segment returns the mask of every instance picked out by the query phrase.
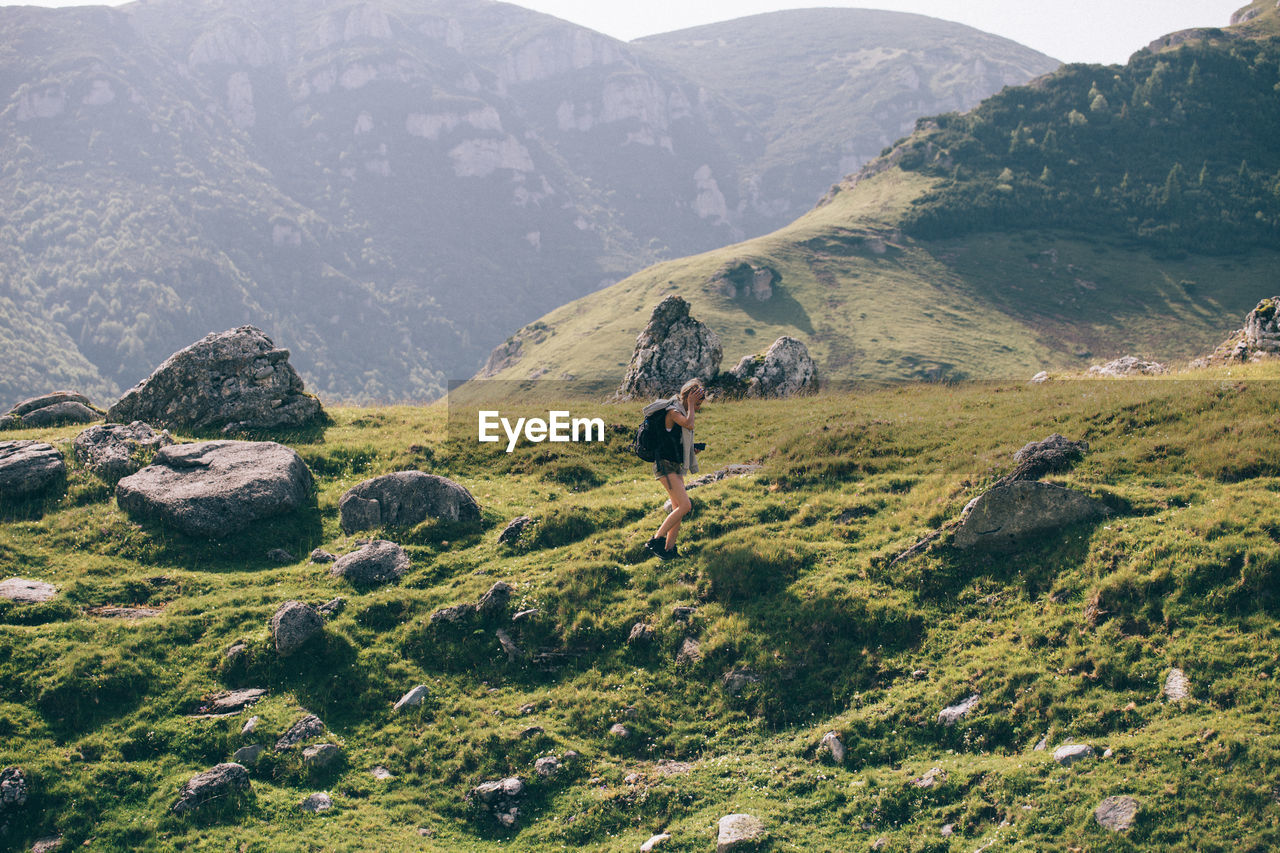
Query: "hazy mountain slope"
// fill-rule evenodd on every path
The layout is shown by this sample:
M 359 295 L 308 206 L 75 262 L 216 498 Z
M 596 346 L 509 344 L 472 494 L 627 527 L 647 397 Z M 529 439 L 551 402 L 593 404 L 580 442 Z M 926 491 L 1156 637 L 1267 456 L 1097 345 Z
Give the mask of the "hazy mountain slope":
M 634 43 L 741 107 L 764 145 L 744 165 L 744 179 L 750 187 L 752 209 L 744 214 L 763 227 L 806 211 L 833 182 L 831 176 L 852 173 L 914 127 L 918 117 L 952 109 L 964 110 L 1007 85 L 1020 85 L 1059 66 L 1055 60 L 1009 40 L 958 24 L 923 16 L 863 9 L 802 9 L 765 14 L 644 38 Z
M 108 397 L 142 378 L 169 353 L 210 331 L 252 321 L 289 348 L 310 389 L 343 399 L 423 399 L 439 393 L 448 377 L 470 375 L 492 346 L 524 322 L 659 259 L 713 248 L 786 222 L 787 198 L 761 193 L 750 164 L 767 154 L 771 133 L 727 97 L 649 52 L 556 19 L 498 2 L 292 0 L 266 6 L 241 0 L 151 0 L 115 8 L 0 8 L 0 150 L 7 164 L 0 180 L 0 210 L 9 238 L 0 249 L 0 296 L 12 301 L 7 327 L 32 330 L 21 346 L 37 360 L 0 378 L 0 401 L 10 401 L 78 378 Z M 819 129 L 864 108 L 824 78 L 803 98 Z M 802 17 L 782 27 L 796 46 L 812 36 L 813 24 Z M 995 84 L 988 76 L 974 75 L 972 89 Z M 71 341 L 55 351 L 37 341 Z M 983 51 L 987 36 L 966 35 Z
M 1126 67 L 1069 66 L 1031 86 L 1005 90 L 966 115 L 941 115 L 841 186 L 810 214 L 767 237 L 656 267 L 553 313 L 517 334 L 494 365 L 498 377 L 541 375 L 618 376 L 651 309 L 667 292 L 679 291 L 726 341 L 726 362 L 762 349 L 780 333 L 806 340 L 827 377 L 1020 376 L 1045 368 L 1079 369 L 1129 351 L 1174 361 L 1198 355 L 1271 288 L 1280 208 L 1272 188 L 1280 163 L 1273 141 L 1280 132 L 1280 115 L 1272 94 L 1280 52 L 1273 41 L 1249 39 L 1230 29 L 1227 44 L 1188 43 L 1172 54 L 1141 52 Z M 740 261 L 771 268 L 781 277 L 771 300 L 729 295 L 718 273 Z

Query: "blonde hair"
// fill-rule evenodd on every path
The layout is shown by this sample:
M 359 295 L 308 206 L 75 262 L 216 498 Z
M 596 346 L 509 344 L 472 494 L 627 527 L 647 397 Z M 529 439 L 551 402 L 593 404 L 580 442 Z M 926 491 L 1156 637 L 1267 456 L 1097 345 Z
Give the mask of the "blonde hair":
M 697 378 L 693 378 L 686 382 L 680 390 L 679 395 L 680 402 L 687 414 L 689 409 L 688 396 L 695 390 L 701 389 L 705 393 L 705 389 L 701 381 Z

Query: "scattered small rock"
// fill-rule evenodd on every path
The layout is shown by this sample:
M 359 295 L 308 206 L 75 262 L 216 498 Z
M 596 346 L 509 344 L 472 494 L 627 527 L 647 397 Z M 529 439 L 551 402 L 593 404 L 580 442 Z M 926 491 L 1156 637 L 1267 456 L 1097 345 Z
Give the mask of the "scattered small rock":
M 276 548 L 268 551 L 266 555 L 266 559 L 277 564 L 288 564 L 294 562 L 296 559 L 293 554 L 286 550 L 281 548 Z
M 163 612 L 162 609 L 142 607 L 99 606 L 86 609 L 89 615 L 103 618 L 124 619 L 138 619 L 155 618 L 161 616 Z
M 876 853 L 888 850 L 889 844 L 887 837 L 881 836 L 876 839 L 870 846 L 870 850 Z
M 1047 371 L 1040 371 L 1029 380 L 1029 384 L 1042 384 L 1049 381 L 1049 375 Z
M 1096 754 L 1094 750 L 1089 744 L 1070 744 L 1059 747 L 1053 755 L 1054 760 L 1060 765 L 1067 766 L 1083 759 L 1092 757 Z
M 477 603 L 476 608 L 480 615 L 486 618 L 492 618 L 498 616 L 506 610 L 514 590 L 512 585 L 504 581 L 498 581 L 487 590 Z
M 520 539 L 526 528 L 534 520 L 527 515 L 518 517 L 509 522 L 499 536 L 497 542 L 501 544 L 513 545 Z
M 236 750 L 232 757 L 232 762 L 246 766 L 255 765 L 265 748 L 262 744 L 251 744 L 243 746 Z
M 694 637 L 686 637 L 683 642 L 676 658 L 677 665 L 690 665 L 697 662 L 701 659 L 701 651 L 699 642 Z
M 310 560 L 312 563 L 325 564 L 334 562 L 337 558 L 334 554 L 320 548 L 315 548 L 310 554 Z
M 327 793 L 321 792 L 310 794 L 301 804 L 301 809 L 311 813 L 317 813 L 329 810 L 333 807 L 332 799 Z
M 0 771 L 0 827 L 6 826 L 8 813 L 25 805 L 29 795 L 28 785 L 24 774 L 21 768 L 16 766 L 9 766 Z
M 726 692 L 730 695 L 737 696 L 750 684 L 759 683 L 760 677 L 755 671 L 749 668 L 742 667 L 727 671 L 722 678 L 722 683 Z
M 284 657 L 289 656 L 313 638 L 323 632 L 323 619 L 317 611 L 309 605 L 299 601 L 287 601 L 277 609 L 270 622 L 271 631 L 278 653 Z
M 423 683 L 414 687 L 401 697 L 393 706 L 393 712 L 400 712 L 413 707 L 421 706 L 429 695 L 429 687 Z
M 304 763 L 314 768 L 319 769 L 327 768 L 342 758 L 342 751 L 339 746 L 331 743 L 323 743 L 304 748 L 302 754 Z
M 245 723 L 241 731 L 241 736 L 247 736 L 253 733 L 256 729 L 260 721 L 259 716 L 251 716 Z
M 609 730 L 609 735 L 615 739 L 620 741 L 627 740 L 631 737 L 631 731 L 625 726 L 620 723 L 615 723 Z
M 1103 753 L 1103 758 L 1106 759 L 1112 758 L 1114 754 L 1112 748 L 1107 748 Z
M 323 734 L 325 729 L 323 722 L 315 715 L 307 714 L 296 722 L 279 738 L 275 745 L 275 751 L 282 751 L 287 750 L 308 739 Z
M 227 648 L 224 654 L 224 660 L 229 664 L 234 664 L 241 658 L 249 654 L 249 646 L 244 641 L 237 641 Z
M 672 609 L 672 617 L 675 622 L 688 622 L 696 612 L 698 608 L 691 606 L 674 606 Z
M 949 727 L 954 725 L 976 707 L 980 700 L 980 694 L 973 694 L 958 704 L 946 707 L 938 713 L 937 722 Z
M 531 725 L 521 730 L 518 735 L 518 739 L 525 740 L 545 734 L 545 729 L 539 725 Z
M 497 629 L 495 633 L 498 640 L 503 650 L 506 654 L 509 662 L 513 662 L 524 657 L 524 653 L 509 634 L 504 629 Z
M 1130 796 L 1111 796 L 1103 800 L 1096 808 L 1094 813 L 1096 821 L 1105 828 L 1117 832 L 1126 831 L 1132 827 L 1140 808 L 1140 804 L 1138 800 Z
M 379 765 L 372 768 L 370 772 L 372 777 L 376 780 L 383 781 L 389 780 L 394 778 L 393 774 L 386 768 L 380 765 Z
M 627 642 L 631 645 L 646 645 L 652 642 L 655 636 L 655 632 L 651 625 L 643 622 L 639 622 L 634 624 L 629 634 Z
M 535 608 L 529 608 L 517 612 L 512 617 L 511 621 L 514 623 L 518 623 L 530 619 L 539 614 L 539 610 Z
M 1048 734 L 1047 733 L 1037 742 L 1032 751 L 1046 751 L 1048 744 Z
M 954 832 L 954 824 L 944 824 L 940 830 L 940 834 L 944 837 L 950 837 Z
M 716 853 L 737 853 L 741 851 L 756 850 L 767 840 L 768 836 L 764 823 L 759 819 L 749 814 L 735 813 L 721 818 L 718 822 L 718 828 Z
M 386 540 L 373 540 L 357 550 L 341 557 L 331 567 L 330 574 L 336 577 L 343 577 L 357 587 L 370 587 L 398 581 L 410 567 L 410 560 L 406 552 L 397 544 Z
M 267 695 L 267 690 L 262 688 L 243 688 L 232 691 L 223 691 L 206 697 L 198 710 L 202 713 L 223 713 L 240 711 L 260 700 Z
M 505 828 L 513 827 L 518 820 L 520 799 L 524 792 L 524 784 L 518 777 L 509 777 L 501 780 L 482 782 L 468 793 L 468 800 L 491 814 L 498 823 Z
M 347 604 L 347 599 L 343 597 L 336 597 L 315 608 L 326 620 L 334 618 L 342 613 Z
M 47 836 L 34 842 L 29 853 L 55 853 L 62 848 L 64 841 L 63 836 Z
M 672 837 L 666 833 L 661 833 L 652 836 L 639 847 L 640 853 L 650 853 Z
M 248 770 L 242 765 L 235 763 L 222 763 L 208 770 L 193 776 L 183 787 L 172 809 L 177 814 L 184 814 L 208 803 L 237 795 L 251 788 Z
M 928 671 L 924 669 L 917 669 L 912 672 L 912 678 L 916 680 L 922 680 L 927 677 Z
M 1172 668 L 1167 676 L 1162 691 L 1164 697 L 1169 701 L 1175 702 L 1189 699 L 1191 695 L 1191 687 L 1190 680 L 1183 671 L 1177 668 Z
M 50 444 L 29 440 L 0 442 L 0 501 L 9 501 L 31 497 L 40 494 L 64 479 L 66 469 L 62 453 Z
M 430 625 L 459 625 L 469 621 L 475 616 L 476 608 L 474 604 L 464 602 L 459 604 L 439 609 L 430 616 L 429 621 Z
M 554 756 L 547 756 L 535 760 L 535 771 L 537 775 L 543 778 L 551 778 L 557 775 L 562 769 L 562 765 L 559 759 Z
M 844 763 L 846 753 L 845 746 L 838 733 L 834 731 L 828 731 L 822 738 L 820 742 L 819 749 L 820 753 L 827 755 L 837 765 Z
M 16 577 L 12 577 L 0 582 L 0 598 L 5 598 L 20 604 L 27 604 L 40 603 L 52 599 L 57 593 L 56 587 L 49 583 Z
M 922 776 L 912 781 L 915 788 L 927 789 L 942 785 L 948 780 L 948 774 L 943 768 L 937 767 L 932 768 Z

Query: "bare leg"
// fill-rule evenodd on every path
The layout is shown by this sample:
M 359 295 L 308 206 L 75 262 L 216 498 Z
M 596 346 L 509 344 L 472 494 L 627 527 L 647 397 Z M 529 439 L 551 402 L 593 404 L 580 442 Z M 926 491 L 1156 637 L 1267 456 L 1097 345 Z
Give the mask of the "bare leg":
M 687 495 L 682 477 L 677 474 L 671 474 L 660 478 L 667 492 L 673 508 L 656 533 L 655 538 L 665 537 L 665 546 L 668 550 L 674 547 L 682 519 L 691 509 L 691 502 Z

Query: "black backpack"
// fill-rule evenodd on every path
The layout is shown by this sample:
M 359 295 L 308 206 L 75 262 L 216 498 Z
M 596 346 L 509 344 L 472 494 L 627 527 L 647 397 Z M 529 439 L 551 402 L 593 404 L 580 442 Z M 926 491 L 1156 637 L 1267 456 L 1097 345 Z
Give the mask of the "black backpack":
M 663 408 L 644 418 L 638 429 L 632 445 L 633 452 L 643 461 L 655 463 L 659 458 L 677 462 L 681 456 L 677 443 L 681 433 L 677 430 L 667 431 L 665 421 L 669 409 Z

